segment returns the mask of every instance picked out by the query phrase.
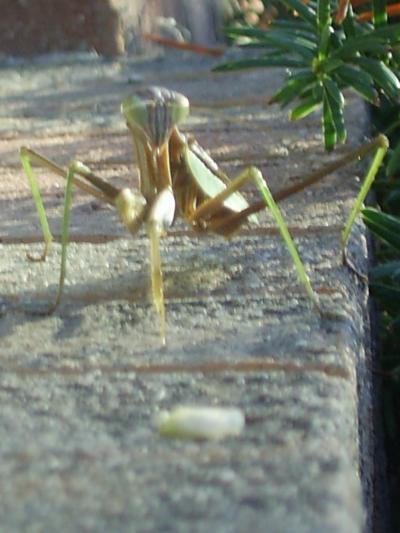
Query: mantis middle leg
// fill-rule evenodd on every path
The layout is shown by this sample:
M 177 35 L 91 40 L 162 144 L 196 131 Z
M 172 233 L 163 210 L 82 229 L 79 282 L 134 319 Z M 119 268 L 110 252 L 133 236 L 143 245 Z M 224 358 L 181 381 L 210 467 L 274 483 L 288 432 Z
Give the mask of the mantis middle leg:
M 263 200 L 263 207 L 272 214 L 280 232 L 282 238 L 286 245 L 291 256 L 300 280 L 313 304 L 319 309 L 319 300 L 317 295 L 313 289 L 297 250 L 280 210 L 276 203 L 260 170 L 255 167 L 248 167 L 243 171 L 220 193 L 214 197 L 204 202 L 194 213 L 192 217 L 194 221 L 205 215 L 211 215 L 214 211 L 218 210 L 225 199 L 242 187 L 245 182 L 250 180 L 255 184 Z M 231 217 L 214 222 L 210 221 L 209 228 L 210 231 L 216 230 L 226 236 L 232 234 L 243 221 L 247 219 L 248 215 L 241 215 L 240 211 L 237 215 L 234 225 Z
M 28 179 L 40 222 L 45 244 L 43 252 L 39 257 L 34 257 L 28 254 L 29 259 L 35 261 L 45 261 L 53 238 L 49 226 L 37 182 L 32 168 L 31 161 L 39 165 L 50 170 L 66 179 L 66 184 L 64 196 L 64 206 L 61 236 L 61 261 L 59 283 L 55 299 L 53 303 L 45 313 L 50 314 L 59 304 L 63 290 L 66 273 L 66 267 L 69 223 L 72 197 L 72 188 L 74 184 L 98 198 L 110 204 L 114 204 L 115 199 L 119 192 L 119 190 L 105 182 L 93 174 L 90 169 L 78 161 L 72 161 L 68 166 L 66 171 L 54 163 L 26 147 L 21 147 L 20 152 L 21 162 Z
M 215 230 L 227 236 L 234 232 L 247 218 L 265 208 L 269 209 L 273 215 L 282 237 L 289 251 L 301 282 L 305 288 L 308 295 L 314 304 L 319 307 L 318 298 L 312 288 L 302 262 L 279 209 L 276 203 L 316 183 L 343 166 L 372 152 L 374 153 L 372 160 L 354 204 L 341 234 L 341 250 L 343 263 L 349 265 L 347 258 L 346 251 L 350 233 L 356 217 L 360 210 L 388 148 L 387 138 L 381 134 L 371 141 L 351 152 L 342 158 L 315 172 L 300 182 L 279 191 L 272 195 L 259 170 L 254 167 L 247 168 L 236 178 L 218 195 L 206 201 L 195 211 L 193 217 L 194 221 L 204 215 L 209 215 L 218 210 L 224 200 L 240 188 L 246 181 L 251 180 L 255 183 L 263 199 L 240 212 L 232 214 L 222 220 L 215 221 L 214 226 L 210 223 L 210 230 Z

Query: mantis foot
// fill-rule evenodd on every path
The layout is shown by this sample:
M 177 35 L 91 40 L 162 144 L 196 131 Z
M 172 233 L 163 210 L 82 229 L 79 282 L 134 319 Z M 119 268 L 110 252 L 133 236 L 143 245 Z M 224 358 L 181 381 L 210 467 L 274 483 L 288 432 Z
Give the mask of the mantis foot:
M 362 272 L 355 266 L 353 262 L 348 256 L 347 251 L 345 246 L 342 251 L 342 264 L 348 268 L 362 283 L 367 284 L 369 283 L 368 275 Z

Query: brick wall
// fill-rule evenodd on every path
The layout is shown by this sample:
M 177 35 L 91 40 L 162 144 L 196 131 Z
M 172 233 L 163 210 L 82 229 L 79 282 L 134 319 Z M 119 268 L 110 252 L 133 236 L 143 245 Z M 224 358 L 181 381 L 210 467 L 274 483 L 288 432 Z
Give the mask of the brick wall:
M 174 19 L 178 25 L 177 28 L 184 27 L 189 33 L 183 30 L 184 36 L 202 44 L 212 44 L 216 42 L 223 19 L 223 12 L 233 4 L 234 0 L 145 0 L 71 0 L 65 1 L 43 0 L 2 0 L 1 5 L 0 30 L 0 55 L 29 56 L 56 51 L 83 50 L 94 50 L 103 55 L 110 56 L 121 54 L 126 51 L 135 53 L 151 45 L 143 42 L 140 37 L 141 32 L 151 32 L 160 33 L 173 38 L 179 38 L 179 29 L 175 30 L 170 18 Z

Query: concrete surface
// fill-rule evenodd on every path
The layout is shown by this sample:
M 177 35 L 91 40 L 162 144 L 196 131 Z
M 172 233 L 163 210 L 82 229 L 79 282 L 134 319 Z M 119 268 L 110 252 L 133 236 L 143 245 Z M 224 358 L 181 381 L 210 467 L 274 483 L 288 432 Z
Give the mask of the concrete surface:
M 338 249 L 339 232 L 358 187 L 355 165 L 285 203 L 281 206 L 327 315 L 321 317 L 311 307 L 268 215 L 260 216 L 259 226 L 244 228 L 230 243 L 218 238 L 198 238 L 179 220 L 162 243 L 162 257 L 166 288 L 167 348 L 160 348 L 157 320 L 148 299 L 147 240 L 142 233 L 136 240 L 128 237 L 111 210 L 79 192 L 74 195 L 66 288 L 61 307 L 50 317 L 33 314 L 54 296 L 58 277 L 59 247 L 56 243 L 46 264 L 28 263 L 24 254 L 41 250 L 40 233 L 33 205 L 17 156 L 17 148 L 25 143 L 63 165 L 76 156 L 114 183 L 134 186 L 137 174 L 119 107 L 120 100 L 139 84 L 161 84 L 184 92 L 195 106 L 184 130 L 194 134 L 231 176 L 249 162 L 259 165 L 274 189 L 336 157 L 322 150 L 318 114 L 296 124 L 289 124 L 281 109 L 251 103 L 255 97 L 272 95 L 282 76 L 274 70 L 218 75 L 209 73 L 210 61 L 186 55 L 172 54 L 145 60 L 127 58 L 108 63 L 90 55 L 60 56 L 29 63 L 3 65 L 0 92 L 0 386 L 1 514 L 3 531 L 234 532 L 327 533 L 372 531 L 374 480 L 374 427 L 367 287 L 341 264 Z M 241 436 L 218 443 L 179 442 L 161 438 L 152 427 L 152 415 L 175 404 L 235 405 L 245 410 L 247 425 Z M 42 191 L 56 236 L 62 204 L 63 182 L 40 170 Z M 339 150 L 340 154 L 361 142 L 367 130 L 363 104 L 349 96 L 349 145 Z M 367 269 L 365 230 L 357 223 L 349 248 L 357 267 Z M 228 107 L 231 100 L 243 99 L 240 107 Z M 256 199 L 255 190 L 248 188 L 249 199 Z

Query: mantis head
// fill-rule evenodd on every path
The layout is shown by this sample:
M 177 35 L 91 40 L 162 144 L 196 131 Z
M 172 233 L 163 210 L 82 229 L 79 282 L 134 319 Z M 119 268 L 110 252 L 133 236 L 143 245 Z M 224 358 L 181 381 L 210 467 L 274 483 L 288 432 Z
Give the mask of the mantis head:
M 135 132 L 139 131 L 148 141 L 153 148 L 160 148 L 168 140 L 172 130 L 176 126 L 186 118 L 189 112 L 189 101 L 185 96 L 177 92 L 161 87 L 152 86 L 137 91 L 132 95 L 124 99 L 121 106 L 121 110 L 127 122 L 129 128 Z

